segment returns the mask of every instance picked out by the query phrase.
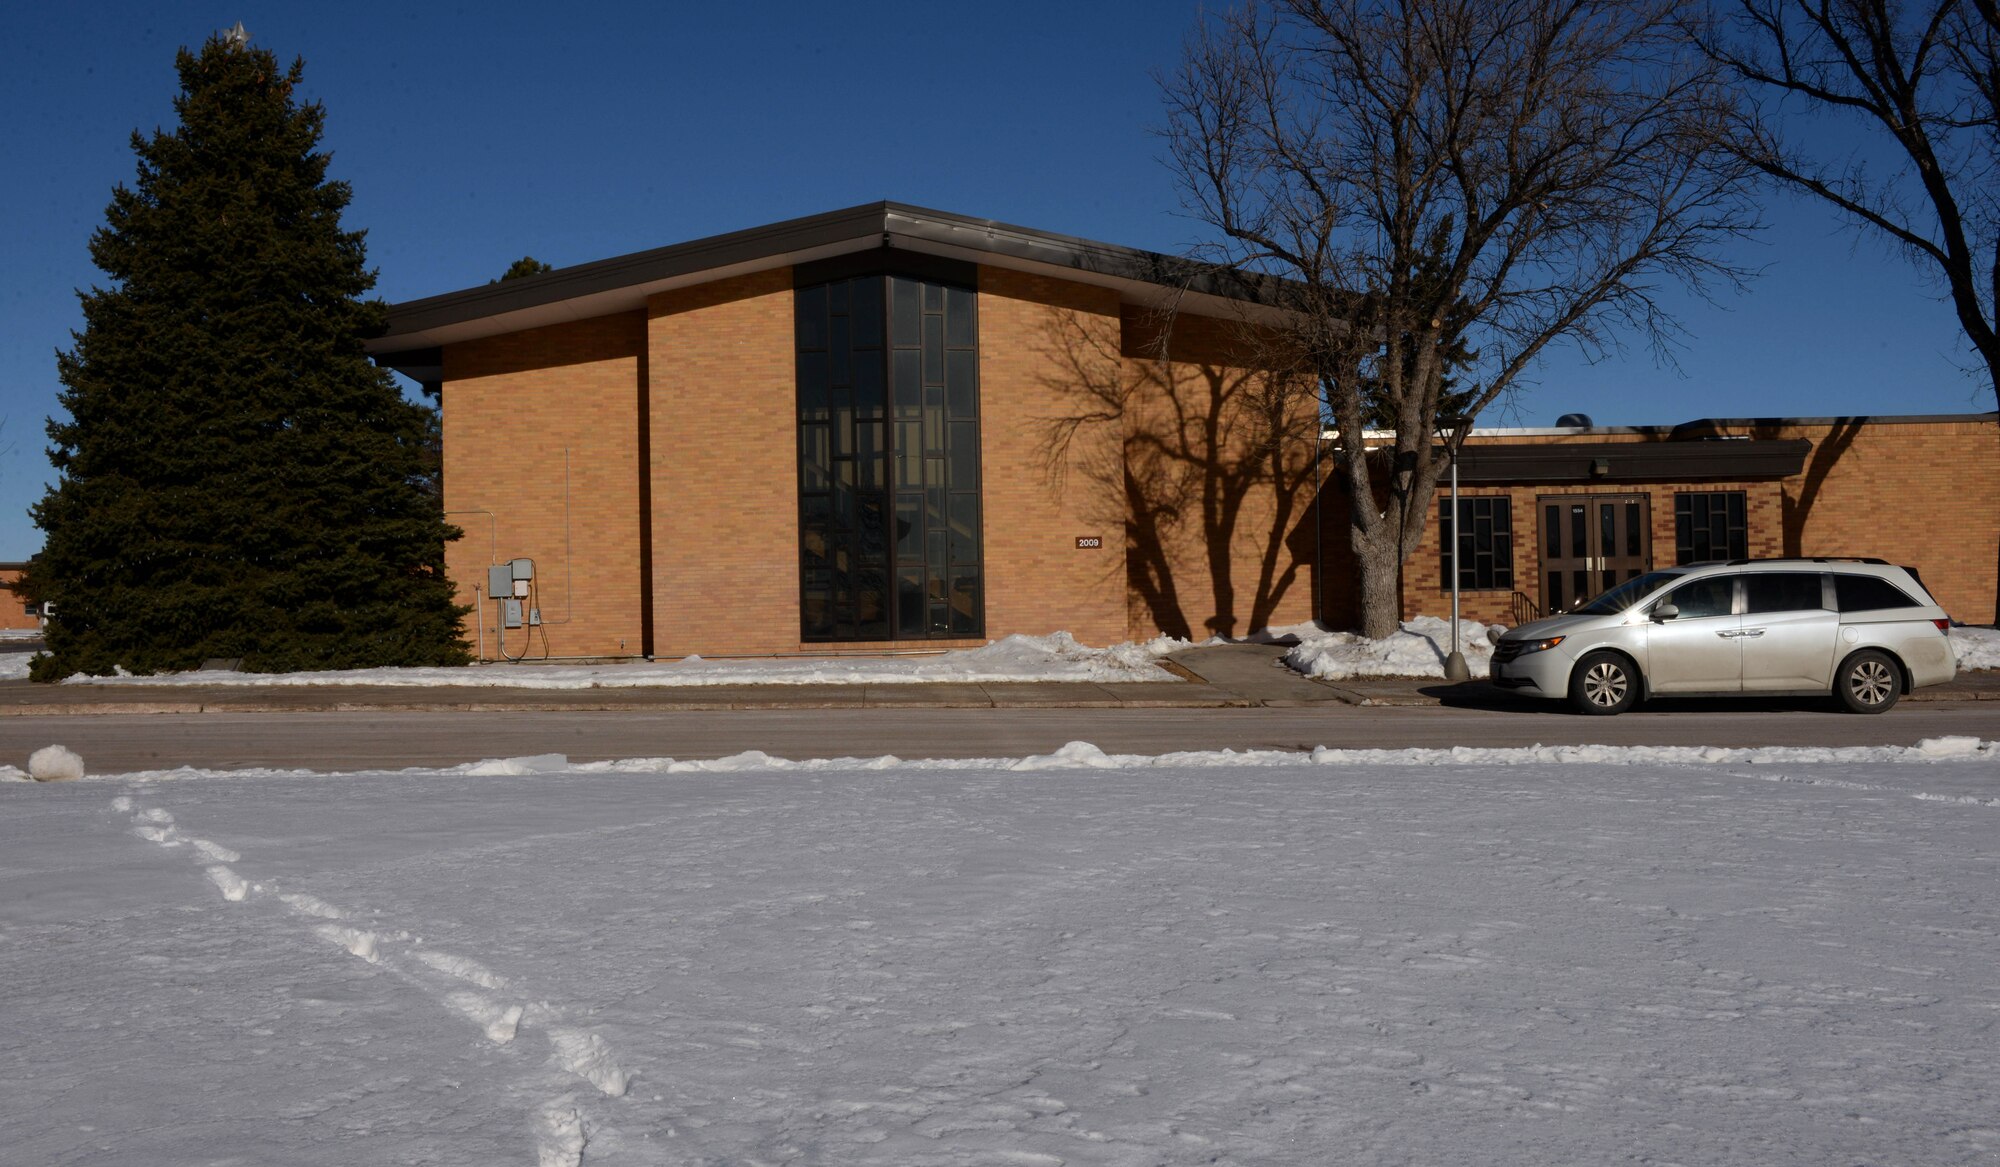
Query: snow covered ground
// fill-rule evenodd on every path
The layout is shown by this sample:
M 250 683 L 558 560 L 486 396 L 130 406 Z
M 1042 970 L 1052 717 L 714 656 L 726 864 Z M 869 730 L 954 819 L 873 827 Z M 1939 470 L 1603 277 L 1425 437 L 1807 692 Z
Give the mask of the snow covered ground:
M 482 665 L 464 669 L 388 668 L 280 674 L 204 671 L 144 677 L 71 677 L 64 683 L 104 685 L 469 686 L 553 689 L 840 683 L 883 684 L 1078 681 L 1105 683 L 1176 680 L 1154 662 L 1193 644 L 1167 637 L 1100 648 L 1081 645 L 1065 631 L 1043 636 L 1012 635 L 985 647 L 920 656 L 707 660 L 698 657 L 653 663 Z M 1441 677 L 1450 645 L 1450 621 L 1422 615 L 1404 623 L 1399 633 L 1380 641 L 1345 632 L 1326 632 L 1311 624 L 1270 629 L 1260 639 L 1298 641 L 1283 659 L 1304 675 L 1331 680 L 1376 677 Z M 1962 671 L 2000 668 L 2000 631 L 1954 626 L 1951 633 Z M 1487 676 L 1491 651 L 1489 633 L 1505 627 L 1462 620 L 1459 641 L 1473 677 Z M 0 680 L 26 677 L 28 655 L 0 653 Z
M 1285 654 L 1285 663 L 1306 676 L 1332 680 L 1378 677 L 1444 677 L 1444 664 L 1451 647 L 1451 621 L 1423 615 L 1404 622 L 1398 632 L 1380 641 L 1349 632 L 1323 632 L 1310 625 L 1288 630 L 1299 636 L 1299 643 Z M 1488 676 L 1492 647 L 1489 632 L 1505 631 L 1505 626 L 1460 621 L 1459 646 L 1473 678 Z
M 691 657 L 674 661 L 579 665 L 560 664 L 482 665 L 466 668 L 377 668 L 340 671 L 261 674 L 217 670 L 138 677 L 69 677 L 64 683 L 126 685 L 455 686 L 556 689 L 836 683 L 889 684 L 1049 681 L 1093 682 L 1172 681 L 1179 679 L 1153 662 L 1191 644 L 1168 637 L 1098 649 L 1080 644 L 1065 631 L 1046 636 L 1011 635 L 984 647 L 926 655 L 719 660 Z
M 1081 743 L 1044 758 L 955 762 L 721 760 L 571 765 L 552 755 L 429 772 L 99 775 L 60 785 L 0 784 L 0 1158 L 10 1163 L 197 1164 L 1108 1164 L 1991 1163 L 2000 1153 L 2000 974 L 2000 744 L 1948 738 L 1911 749 L 1710 751 L 1596 748 L 1109 757 Z

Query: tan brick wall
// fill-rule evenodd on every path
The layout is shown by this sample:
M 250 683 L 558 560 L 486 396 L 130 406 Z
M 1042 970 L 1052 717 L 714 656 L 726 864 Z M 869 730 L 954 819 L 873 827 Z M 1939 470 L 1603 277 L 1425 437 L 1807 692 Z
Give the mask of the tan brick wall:
M 1103 289 L 988 267 L 980 270 L 979 320 L 984 564 L 987 584 L 986 626 L 989 637 L 1067 631 L 1086 644 L 1108 644 L 1127 639 L 1122 491 L 1107 471 L 1118 466 L 1119 433 L 1114 424 L 1082 426 L 1053 474 L 1049 466 L 1050 441 L 1061 420 L 1091 406 L 1085 379 L 1115 374 L 1120 333 L 1118 296 Z M 1078 536 L 1100 536 L 1104 543 L 1097 550 L 1078 550 Z
M 650 377 L 655 646 L 656 655 L 787 652 L 799 650 L 799 559 L 794 317 L 791 269 L 785 268 L 656 295 L 649 302 L 646 322 Z
M 27 614 L 26 601 L 12 590 L 14 584 L 18 583 L 23 573 L 17 569 L 0 569 L 0 630 L 32 630 L 40 628 L 40 618 Z
M 449 554 L 466 603 L 490 556 L 537 558 L 545 617 L 563 616 L 571 568 L 576 592 L 572 622 L 547 626 L 555 656 L 639 652 L 636 389 L 643 378 L 649 395 L 655 655 L 825 651 L 799 642 L 793 302 L 788 268 L 661 294 L 639 313 L 526 332 L 448 348 L 446 378 L 447 507 L 468 534 Z M 1281 509 L 1271 467 L 1270 423 L 1257 421 L 1229 322 L 1183 317 L 1171 342 L 1173 402 L 1155 355 L 1158 323 L 1103 288 L 989 268 L 980 273 L 982 487 L 987 636 L 1065 631 L 1096 645 L 1170 631 L 1200 637 L 1310 619 L 1314 584 L 1309 442 L 1276 443 L 1290 505 Z M 1134 588 L 1124 479 L 1126 448 L 1150 448 L 1168 431 L 1194 473 L 1172 519 L 1158 528 L 1150 560 L 1175 581 L 1169 603 Z M 1102 406 L 1090 381 L 1119 398 L 1122 411 L 1080 427 L 1051 463 L 1062 421 Z M 570 448 L 573 565 L 562 560 L 561 450 Z M 483 610 L 488 656 L 497 655 L 495 608 Z M 1228 538 L 1227 554 L 1210 555 L 1210 538 Z M 1078 536 L 1100 536 L 1100 549 L 1078 549 Z
M 1810 439 L 1815 445 L 1801 474 L 1784 480 L 1786 553 L 1808 555 L 1869 555 L 1917 568 L 1928 588 L 1952 617 L 1965 623 L 1992 624 L 2000 581 L 1996 579 L 1996 544 L 2000 544 L 2000 425 L 1988 417 L 1936 422 L 1879 421 L 1756 430 L 1756 437 Z
M 1252 371 L 1260 354 L 1239 322 L 1181 314 L 1169 324 L 1161 313 L 1127 306 L 1122 315 L 1123 437 L 1133 485 L 1127 492 L 1132 520 L 1128 542 L 1128 631 L 1137 640 L 1164 633 L 1202 639 L 1211 635 L 1234 636 L 1313 619 L 1319 555 L 1314 528 L 1314 404 L 1310 392 Z
M 640 643 L 637 400 L 645 321 L 637 312 L 535 329 L 445 347 L 442 409 L 445 506 L 464 536 L 447 547 L 447 565 L 462 604 L 474 604 L 473 587 L 485 588 L 487 564 L 519 557 L 534 558 L 543 626 L 529 642 L 526 628 L 507 631 L 507 652 L 530 651 L 555 657 L 637 655 Z M 467 638 L 490 658 L 499 656 L 498 605 L 483 599 L 467 621 Z

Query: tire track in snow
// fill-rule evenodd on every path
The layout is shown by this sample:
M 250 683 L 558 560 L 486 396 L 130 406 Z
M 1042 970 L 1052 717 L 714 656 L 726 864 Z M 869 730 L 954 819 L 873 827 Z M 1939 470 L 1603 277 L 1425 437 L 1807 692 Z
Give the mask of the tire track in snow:
M 382 968 L 425 990 L 444 1008 L 470 1022 L 495 1046 L 510 1046 L 531 1009 L 523 1004 L 510 1004 L 458 984 L 471 985 L 490 992 L 507 988 L 508 980 L 475 960 L 424 945 L 419 937 L 405 930 L 384 931 L 321 921 L 312 925 L 312 934 L 356 958 Z M 316 896 L 280 891 L 243 878 L 229 865 L 241 861 L 241 853 L 209 840 L 187 835 L 165 808 L 140 808 L 129 795 L 113 798 L 111 809 L 130 816 L 132 833 L 165 849 L 187 848 L 226 901 L 235 903 L 269 892 L 292 915 L 315 921 L 351 920 L 351 913 Z M 561 1025 L 562 1011 L 540 1001 L 532 1007 L 536 1027 L 549 1046 L 548 1063 L 585 1082 L 609 1099 L 625 1096 L 633 1076 L 619 1065 L 610 1044 L 594 1031 Z M 538 1167 L 580 1167 L 590 1125 L 572 1090 L 539 1107 L 532 1120 Z M 404 953 L 427 973 L 396 958 Z M 384 950 L 385 946 L 400 946 L 397 955 Z

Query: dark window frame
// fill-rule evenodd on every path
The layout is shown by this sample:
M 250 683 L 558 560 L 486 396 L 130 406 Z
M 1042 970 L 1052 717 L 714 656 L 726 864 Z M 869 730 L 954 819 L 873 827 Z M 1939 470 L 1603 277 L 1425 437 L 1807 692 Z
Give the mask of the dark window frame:
M 1674 496 L 1676 566 L 1707 562 L 1719 562 L 1748 558 L 1747 492 L 1742 490 L 1681 491 Z
M 1449 592 L 1452 587 L 1452 542 L 1455 532 L 1461 531 L 1459 551 L 1459 592 L 1514 591 L 1517 579 L 1513 564 L 1514 543 L 1511 518 L 1511 495 L 1462 496 L 1458 498 L 1459 522 L 1455 522 L 1449 496 L 1439 498 L 1439 564 L 1440 592 Z

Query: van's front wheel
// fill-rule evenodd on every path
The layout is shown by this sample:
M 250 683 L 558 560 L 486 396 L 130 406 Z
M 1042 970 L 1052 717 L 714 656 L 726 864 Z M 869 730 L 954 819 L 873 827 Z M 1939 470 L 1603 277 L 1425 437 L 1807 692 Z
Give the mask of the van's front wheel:
M 1580 659 L 1571 674 L 1570 701 L 1579 712 L 1594 715 L 1615 715 L 1629 710 L 1638 701 L 1640 682 L 1637 671 L 1627 658 L 1612 652 L 1593 652 Z

